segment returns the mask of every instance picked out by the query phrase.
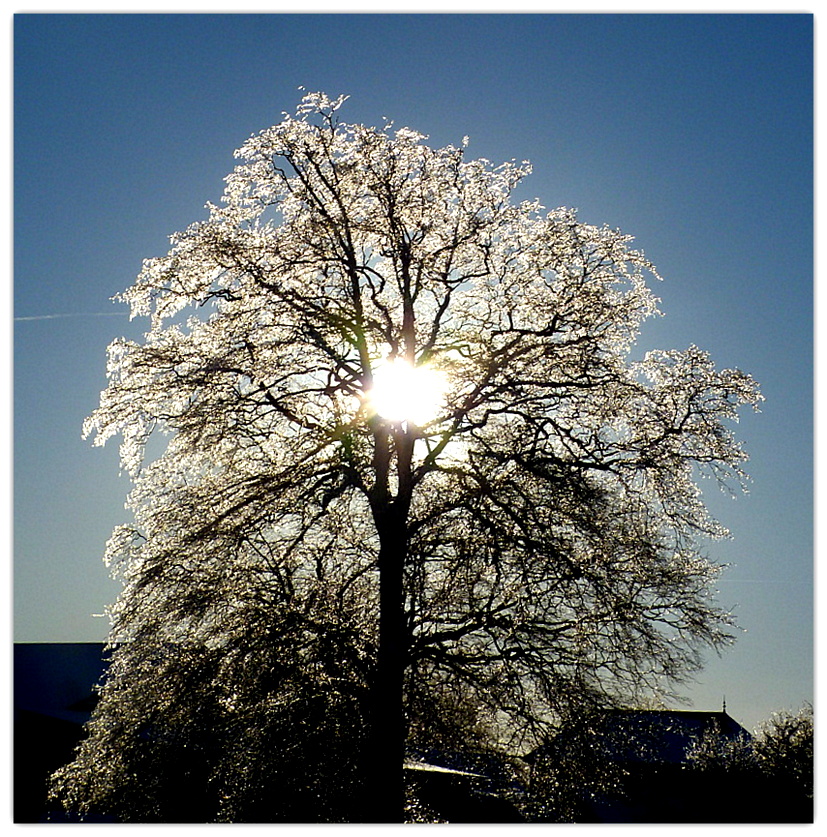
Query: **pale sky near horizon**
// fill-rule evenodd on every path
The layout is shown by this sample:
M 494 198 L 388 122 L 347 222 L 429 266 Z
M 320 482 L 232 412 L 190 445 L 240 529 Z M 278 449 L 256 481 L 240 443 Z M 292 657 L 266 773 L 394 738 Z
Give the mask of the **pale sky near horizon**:
M 665 316 L 645 326 L 640 348 L 707 348 L 719 366 L 737 366 L 756 376 L 766 398 L 761 414 L 744 413 L 738 432 L 750 453 L 751 493 L 732 501 L 714 491 L 710 503 L 734 538 L 708 547 L 714 560 L 732 564 L 720 583 L 720 601 L 734 608 L 743 632 L 733 649 L 715 658 L 687 691 L 696 709 L 719 709 L 725 695 L 729 713 L 750 729 L 778 708 L 796 709 L 813 696 L 813 20 L 811 15 L 16 15 L 14 25 L 14 631 L 15 641 L 100 641 L 108 623 L 99 614 L 117 593 L 100 559 L 110 530 L 123 519 L 128 480 L 118 473 L 117 442 L 99 450 L 81 439 L 80 428 L 105 384 L 105 346 L 119 335 L 138 338 L 145 328 L 108 301 L 132 282 L 144 258 L 165 254 L 169 235 L 204 216 L 203 203 L 219 200 L 235 147 L 297 105 L 301 87 L 351 95 L 342 119 L 377 124 L 386 116 L 428 134 L 436 146 L 470 137 L 469 156 L 531 161 L 534 171 L 519 192 L 549 206 L 576 206 L 583 221 L 619 227 L 633 236 L 665 278 L 655 289 Z

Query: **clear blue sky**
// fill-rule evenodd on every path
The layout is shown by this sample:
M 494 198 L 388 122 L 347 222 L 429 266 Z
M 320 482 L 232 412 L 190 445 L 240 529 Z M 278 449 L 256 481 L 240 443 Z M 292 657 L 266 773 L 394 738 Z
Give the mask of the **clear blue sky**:
M 688 692 L 696 709 L 718 709 L 725 694 L 729 713 L 750 728 L 779 708 L 795 709 L 813 696 L 813 147 L 813 21 L 810 15 L 591 16 L 523 15 L 349 15 L 270 16 L 22 15 L 14 23 L 14 461 L 15 639 L 19 641 L 92 641 L 104 639 L 108 622 L 96 617 L 117 592 L 100 560 L 109 531 L 124 518 L 128 478 L 118 475 L 117 443 L 101 451 L 81 440 L 80 429 L 105 383 L 105 347 L 116 336 L 138 337 L 142 330 L 108 300 L 131 283 L 144 258 L 166 253 L 169 234 L 204 216 L 203 204 L 219 198 L 237 146 L 296 107 L 300 87 L 351 96 L 342 118 L 376 124 L 385 116 L 426 133 L 437 146 L 471 137 L 469 153 L 495 161 L 531 159 L 535 170 L 521 191 L 549 206 L 576 206 L 582 219 L 630 232 L 665 277 L 657 289 L 666 316 L 645 329 L 640 348 L 703 346 L 721 366 L 740 366 L 760 380 L 767 400 L 760 415 L 745 415 L 739 430 L 751 454 L 752 492 L 732 502 L 710 487 L 713 509 L 733 533 L 733 541 L 709 546 L 713 558 L 733 564 L 720 583 L 720 602 L 735 609 L 744 632 L 731 652 L 714 659 Z

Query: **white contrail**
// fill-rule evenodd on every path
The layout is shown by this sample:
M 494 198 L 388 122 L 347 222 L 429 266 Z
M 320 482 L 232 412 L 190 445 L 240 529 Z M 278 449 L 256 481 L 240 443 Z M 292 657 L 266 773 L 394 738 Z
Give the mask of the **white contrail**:
M 24 321 L 45 320 L 62 318 L 94 316 L 107 317 L 127 317 L 129 312 L 78 312 L 76 313 L 64 313 L 14 317 L 13 321 Z

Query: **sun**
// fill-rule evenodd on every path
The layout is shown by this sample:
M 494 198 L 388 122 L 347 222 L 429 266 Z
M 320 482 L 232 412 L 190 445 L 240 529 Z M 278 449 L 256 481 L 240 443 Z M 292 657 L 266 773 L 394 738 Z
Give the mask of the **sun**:
M 398 357 L 379 363 L 373 372 L 373 388 L 366 393 L 366 399 L 369 409 L 391 422 L 410 422 L 419 426 L 426 424 L 436 417 L 443 403 L 447 388 L 446 376 L 441 372 L 427 365 L 414 366 L 404 358 Z

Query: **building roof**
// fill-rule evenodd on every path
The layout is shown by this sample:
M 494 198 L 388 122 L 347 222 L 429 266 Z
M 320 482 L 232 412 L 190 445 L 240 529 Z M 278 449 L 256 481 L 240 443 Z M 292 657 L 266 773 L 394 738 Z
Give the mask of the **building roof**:
M 596 714 L 581 724 L 565 726 L 553 739 L 525 756 L 525 760 L 531 763 L 541 756 L 554 758 L 584 747 L 594 751 L 599 748 L 603 757 L 617 763 L 680 764 L 687 762 L 692 745 L 708 732 L 717 732 L 729 740 L 750 739 L 749 733 L 724 711 L 716 712 L 659 710 L 612 710 Z

